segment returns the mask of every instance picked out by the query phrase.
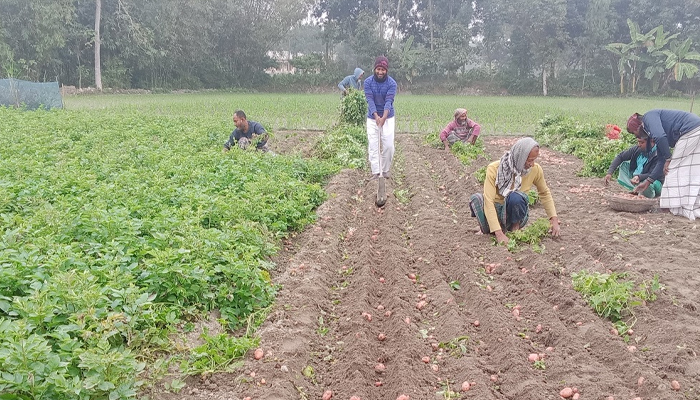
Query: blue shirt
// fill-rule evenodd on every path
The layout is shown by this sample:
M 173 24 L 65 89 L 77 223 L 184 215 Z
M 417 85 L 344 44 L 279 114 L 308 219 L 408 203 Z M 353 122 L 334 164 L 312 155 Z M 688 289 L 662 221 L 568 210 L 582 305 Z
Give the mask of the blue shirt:
M 254 121 L 248 120 L 248 129 L 244 132 L 237 128 L 232 132 L 228 140 L 224 145 L 225 149 L 229 149 L 237 143 L 239 139 L 243 137 L 252 140 L 253 134 L 260 135 L 265 134 L 265 129 L 261 124 Z M 256 147 L 261 148 L 265 146 L 267 139 L 259 141 Z
M 679 110 L 659 109 L 655 109 L 647 112 L 643 115 L 642 120 L 644 129 L 655 142 L 658 150 L 659 161 L 654 169 L 650 174 L 650 178 L 657 180 L 662 180 L 664 176 L 664 165 L 666 160 L 671 158 L 670 148 L 675 146 L 680 137 L 700 126 L 700 117 L 694 114 Z
M 374 75 L 373 75 L 364 80 L 364 90 L 368 106 L 368 118 L 373 119 L 375 111 L 380 117 L 383 116 L 384 110 L 389 110 L 388 118 L 394 117 L 394 110 L 393 103 L 397 88 L 397 84 L 394 79 L 387 75 L 387 76 L 384 82 L 376 82 Z

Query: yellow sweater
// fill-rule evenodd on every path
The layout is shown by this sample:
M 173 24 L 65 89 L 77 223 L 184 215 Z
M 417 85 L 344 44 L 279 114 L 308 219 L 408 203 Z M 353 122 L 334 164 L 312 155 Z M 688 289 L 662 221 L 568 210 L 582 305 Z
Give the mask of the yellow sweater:
M 484 185 L 484 212 L 490 228 L 491 233 L 502 229 L 501 228 L 494 203 L 504 204 L 504 197 L 499 194 L 496 185 L 497 172 L 500 161 L 495 161 L 488 165 Z M 543 170 L 539 164 L 535 163 L 526 176 L 522 176 L 522 179 L 520 191 L 527 193 L 531 189 L 533 185 L 537 188 L 539 195 L 539 199 L 545 209 L 547 216 L 551 218 L 557 215 L 553 199 L 550 191 L 545 181 Z

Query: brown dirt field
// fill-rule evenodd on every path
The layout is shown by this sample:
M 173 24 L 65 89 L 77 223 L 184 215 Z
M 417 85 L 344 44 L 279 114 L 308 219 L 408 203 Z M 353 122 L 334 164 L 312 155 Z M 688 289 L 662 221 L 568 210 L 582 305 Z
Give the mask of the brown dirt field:
M 251 352 L 238 372 L 191 379 L 180 393 L 151 393 L 155 399 L 239 399 L 266 400 L 321 399 L 325 390 L 333 391 L 333 399 L 392 400 L 405 393 L 413 400 L 438 399 L 558 399 L 561 388 L 578 387 L 581 399 L 700 399 L 700 327 L 697 223 L 661 212 L 629 213 L 611 211 L 604 201 L 602 179 L 580 178 L 575 174 L 582 164 L 576 158 L 543 149 L 537 162 L 543 166 L 562 224 L 562 237 L 544 239 L 545 252 L 538 254 L 527 248 L 511 254 L 504 246 L 495 246 L 490 236 L 478 234 L 476 220 L 470 216 L 468 199 L 482 187 L 471 174 L 489 162 L 482 158 L 466 168 L 452 154 L 425 146 L 421 135 L 399 134 L 387 205 L 382 209 L 375 208 L 376 181 L 366 181 L 367 172 L 347 170 L 334 177 L 327 187 L 330 199 L 318 209 L 319 221 L 284 244 L 289 249 L 278 256 L 275 282 L 281 285 L 277 303 L 259 332 L 265 356 L 256 362 Z M 636 323 L 629 343 L 611 332 L 612 322 L 598 316 L 572 287 L 571 273 L 582 270 L 627 272 L 637 283 L 658 275 L 665 288 L 657 300 L 635 307 Z M 275 152 L 305 152 L 321 132 L 278 133 L 272 146 Z M 486 150 L 496 160 L 516 138 L 485 138 Z M 545 353 L 545 370 L 536 369 L 528 359 L 529 353 Z M 546 215 L 540 205 L 533 206 L 531 221 Z M 474 383 L 468 392 L 458 392 L 463 381 Z M 312 377 L 301 373 L 306 366 L 314 368 Z M 680 382 L 680 391 L 671 389 L 672 380 Z M 386 367 L 382 373 L 374 371 L 379 362 Z M 450 283 L 457 280 L 461 286 L 455 290 Z M 517 304 L 520 316 L 512 315 Z M 453 398 L 445 390 L 457 392 Z

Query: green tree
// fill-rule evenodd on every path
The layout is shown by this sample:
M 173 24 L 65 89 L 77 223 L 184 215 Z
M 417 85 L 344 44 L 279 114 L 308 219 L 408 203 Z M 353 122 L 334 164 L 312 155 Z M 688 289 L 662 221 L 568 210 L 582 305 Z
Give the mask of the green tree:
M 662 25 L 651 30 L 650 35 L 653 31 L 653 37 L 645 43 L 646 53 L 640 53 L 640 60 L 649 65 L 645 68 L 644 77 L 652 82 L 652 91 L 657 92 L 661 78 L 665 75 L 666 69 L 666 57 L 663 51 L 671 40 L 678 36 L 678 34 L 669 35 L 664 29 Z
M 641 74 L 641 69 L 638 64 L 641 59 L 642 52 L 646 51 L 646 46 L 651 42 L 658 27 L 657 27 L 646 33 L 641 32 L 638 24 L 629 19 L 627 21 L 629 29 L 629 34 L 631 39 L 631 43 L 611 43 L 606 46 L 606 49 L 619 57 L 618 67 L 618 71 L 620 79 L 620 93 L 625 94 L 624 83 L 627 78 L 628 85 L 632 93 L 636 92 L 637 83 Z
M 13 69 L 27 79 L 40 81 L 55 80 L 60 73 L 61 64 L 60 51 L 65 44 L 69 26 L 74 16 L 73 11 L 72 0 L 43 1 L 39 0 L 0 0 L 0 26 L 4 32 L 3 36 L 4 46 L 4 57 L 9 59 L 4 63 L 14 65 Z
M 567 46 L 568 36 L 564 29 L 566 22 L 566 0 L 534 0 L 519 4 L 510 17 L 515 21 L 526 21 L 522 26 L 528 46 L 532 52 L 533 64 L 540 68 L 541 73 L 542 93 L 545 97 L 548 93 L 548 77 L 556 71 L 556 64 L 565 52 Z
M 700 61 L 700 53 L 691 49 L 692 44 L 692 40 L 689 38 L 682 42 L 676 41 L 671 42 L 670 49 L 661 51 L 666 57 L 665 67 L 672 72 L 671 76 L 677 81 L 681 81 L 685 77 L 692 78 L 698 71 L 698 66 L 691 61 Z

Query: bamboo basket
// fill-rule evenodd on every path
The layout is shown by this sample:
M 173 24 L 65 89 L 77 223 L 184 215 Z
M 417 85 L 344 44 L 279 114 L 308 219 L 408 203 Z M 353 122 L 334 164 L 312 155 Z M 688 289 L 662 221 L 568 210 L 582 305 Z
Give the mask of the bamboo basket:
M 635 213 L 647 212 L 653 208 L 658 206 L 658 199 L 651 199 L 640 196 L 633 197 L 618 193 L 618 194 L 611 193 L 606 196 L 606 199 L 610 208 L 616 211 Z

